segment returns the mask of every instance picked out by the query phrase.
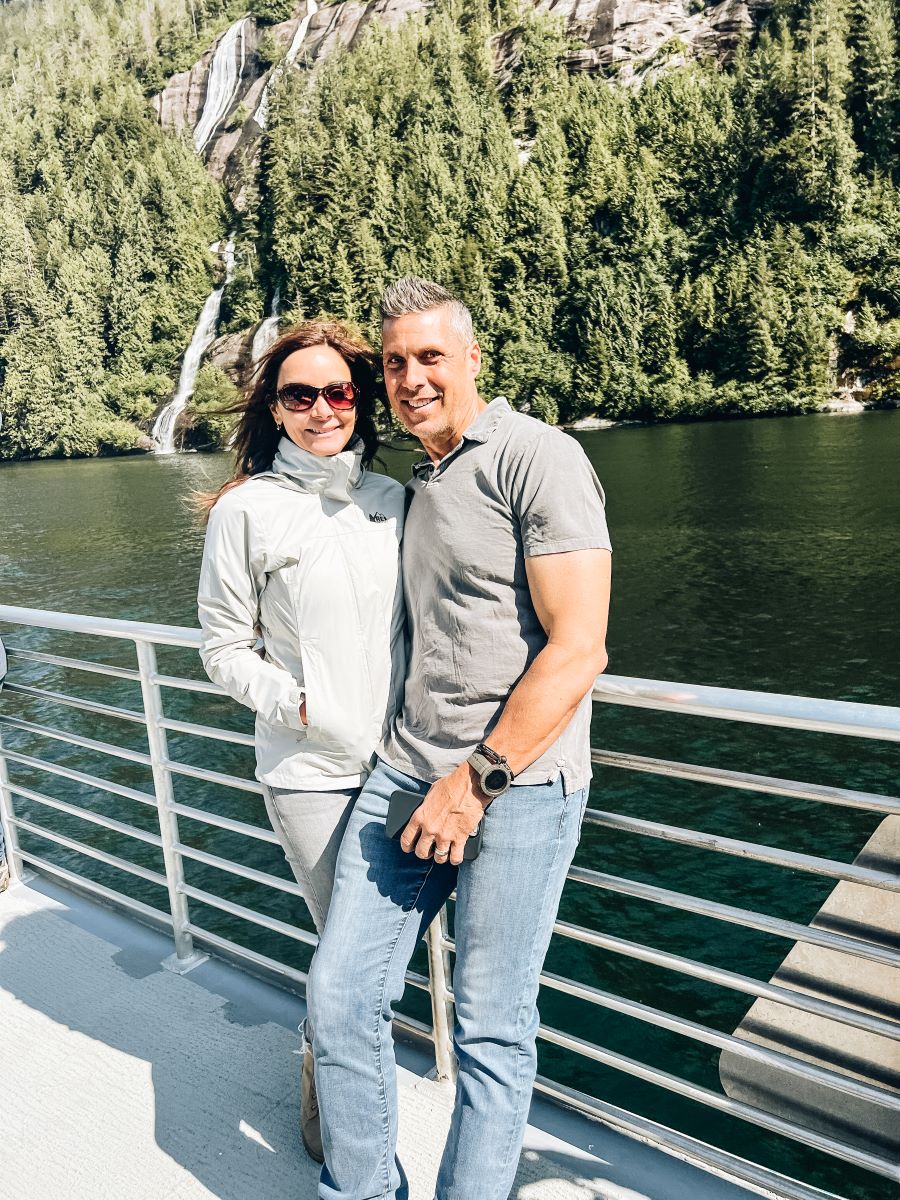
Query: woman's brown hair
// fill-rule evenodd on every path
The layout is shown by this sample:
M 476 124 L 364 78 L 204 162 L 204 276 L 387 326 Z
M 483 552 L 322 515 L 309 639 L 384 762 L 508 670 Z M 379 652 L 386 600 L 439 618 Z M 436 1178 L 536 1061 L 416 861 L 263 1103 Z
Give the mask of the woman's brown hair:
M 359 390 L 354 432 L 363 442 L 362 463 L 368 467 L 377 452 L 379 444 L 375 423 L 376 404 L 379 397 L 378 360 L 371 346 L 360 336 L 338 321 L 315 318 L 293 327 L 280 336 L 261 358 L 240 401 L 221 411 L 240 415 L 229 441 L 237 456 L 234 476 L 215 492 L 197 493 L 195 499 L 199 511 L 205 520 L 220 497 L 252 476 L 271 469 L 281 434 L 270 409 L 276 398 L 278 373 L 283 362 L 296 351 L 318 345 L 329 345 L 347 362 L 352 380 Z

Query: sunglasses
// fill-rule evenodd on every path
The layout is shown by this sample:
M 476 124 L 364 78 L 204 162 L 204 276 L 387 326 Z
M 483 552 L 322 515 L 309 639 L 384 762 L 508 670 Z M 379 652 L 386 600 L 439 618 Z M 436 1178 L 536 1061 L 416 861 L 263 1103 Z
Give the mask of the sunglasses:
M 310 410 L 322 396 L 333 411 L 347 411 L 355 408 L 359 398 L 359 389 L 352 381 L 330 383 L 321 388 L 317 388 L 300 383 L 289 383 L 276 392 L 277 401 L 289 412 L 305 412 Z

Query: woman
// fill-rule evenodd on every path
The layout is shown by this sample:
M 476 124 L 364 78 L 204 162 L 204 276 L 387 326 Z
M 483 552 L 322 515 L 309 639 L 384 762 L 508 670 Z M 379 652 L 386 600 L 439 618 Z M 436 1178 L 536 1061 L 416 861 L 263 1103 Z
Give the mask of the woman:
M 237 464 L 234 479 L 201 501 L 209 516 L 197 598 L 203 637 L 200 654 L 207 672 L 231 697 L 256 711 L 255 750 L 269 817 L 320 933 L 324 927 L 341 837 L 375 751 L 401 700 L 404 674 L 404 618 L 398 554 L 404 514 L 404 489 L 399 483 L 367 470 L 378 447 L 374 421 L 376 391 L 375 358 L 369 346 L 338 322 L 309 321 L 283 334 L 266 354 L 243 404 L 235 438 Z M 322 1161 L 310 1050 L 304 1053 L 301 1126 L 308 1153 Z

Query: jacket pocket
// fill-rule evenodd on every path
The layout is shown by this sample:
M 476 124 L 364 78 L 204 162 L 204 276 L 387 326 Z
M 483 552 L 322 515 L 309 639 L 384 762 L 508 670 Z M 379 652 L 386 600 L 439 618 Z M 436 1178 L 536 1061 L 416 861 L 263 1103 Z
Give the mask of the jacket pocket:
M 307 734 L 310 744 L 343 759 L 355 762 L 368 759 L 374 751 L 378 739 L 372 714 L 369 690 L 356 662 L 350 656 L 344 661 L 338 661 L 334 642 L 328 642 L 327 654 L 317 641 L 306 640 L 301 644 L 300 653 L 303 672 L 307 717 Z

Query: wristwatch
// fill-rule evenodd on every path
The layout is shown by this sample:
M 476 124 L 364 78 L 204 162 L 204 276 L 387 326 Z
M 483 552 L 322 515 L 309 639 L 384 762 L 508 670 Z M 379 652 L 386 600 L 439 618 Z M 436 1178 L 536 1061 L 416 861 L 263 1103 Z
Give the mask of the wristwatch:
M 498 754 L 482 741 L 467 759 L 478 777 L 480 790 L 492 799 L 504 793 L 512 783 L 514 776 L 505 757 Z

